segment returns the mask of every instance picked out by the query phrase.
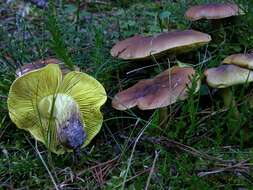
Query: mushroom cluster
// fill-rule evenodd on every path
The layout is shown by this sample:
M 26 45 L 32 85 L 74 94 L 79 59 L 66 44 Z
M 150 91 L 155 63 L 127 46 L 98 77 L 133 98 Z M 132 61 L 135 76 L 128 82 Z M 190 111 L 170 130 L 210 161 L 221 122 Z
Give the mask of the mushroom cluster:
M 141 80 L 134 85 L 116 94 L 112 101 L 112 107 L 119 110 L 125 110 L 136 106 L 142 110 L 162 108 L 174 103 L 178 100 L 183 100 L 187 98 L 187 90 L 192 84 L 191 80 L 196 73 L 193 67 L 184 67 L 174 66 L 153 77 L 155 78 Z M 171 31 L 157 34 L 150 36 L 137 35 L 118 42 L 111 48 L 111 55 L 121 59 L 134 61 L 151 59 L 152 57 L 159 58 L 163 56 L 174 55 L 191 51 L 208 43 L 211 41 L 210 35 L 191 29 L 192 30 L 176 31 Z M 251 69 L 251 62 L 250 55 L 238 55 L 236 56 L 230 56 L 223 61 L 224 65 L 214 68 L 206 70 L 205 74 L 208 85 L 215 88 L 226 88 L 232 85 L 253 81 L 253 73 L 248 69 Z M 203 19 L 212 20 L 212 22 L 219 22 L 218 20 L 243 14 L 243 12 L 237 4 L 231 3 L 212 3 L 210 4 L 198 5 L 190 7 L 185 14 L 185 18 L 190 21 L 195 21 Z M 197 87 L 194 92 L 197 92 L 199 88 L 200 78 L 197 77 Z M 226 105 L 230 104 L 232 100 L 227 98 Z M 226 92 L 229 92 L 228 88 Z
M 203 73 L 206 77 L 206 81 L 209 86 L 213 88 L 217 88 L 220 89 L 223 100 L 226 107 L 230 107 L 231 106 L 235 108 L 235 116 L 239 118 L 239 112 L 236 107 L 236 105 L 230 86 L 252 82 L 253 80 L 253 72 L 249 69 L 252 69 L 251 64 L 252 58 L 252 54 L 236 54 L 229 56 L 223 60 L 223 64 L 215 68 L 208 69 Z M 211 20 L 213 24 L 221 24 L 224 19 L 244 14 L 244 12 L 237 4 L 233 3 L 212 3 L 210 4 L 198 5 L 190 7 L 185 14 L 185 18 L 189 20 L 194 22 L 203 19 Z
M 179 100 L 183 100 L 188 97 L 188 93 L 187 93 L 193 82 L 192 79 L 197 74 L 193 67 L 183 67 L 175 66 L 168 69 L 159 74 L 152 79 L 141 80 L 136 84 L 129 88 L 122 91 L 115 95 L 112 101 L 112 106 L 118 110 L 125 110 L 137 106 L 139 109 L 144 110 L 161 108 L 159 111 L 159 120 L 162 121 L 164 126 L 166 125 L 166 118 L 167 116 L 164 112 L 167 106 L 172 104 Z M 188 52 L 204 45 L 211 41 L 211 37 L 207 34 L 193 30 L 185 30 L 183 31 L 175 31 L 160 33 L 153 36 L 147 36 L 137 35 L 116 43 L 111 50 L 111 55 L 121 59 L 134 61 L 151 59 L 153 57 L 157 58 L 168 55 L 176 55 L 182 53 Z M 199 91 L 199 85 L 196 86 L 195 92 Z M 198 78 L 195 82 L 199 84 L 201 80 Z

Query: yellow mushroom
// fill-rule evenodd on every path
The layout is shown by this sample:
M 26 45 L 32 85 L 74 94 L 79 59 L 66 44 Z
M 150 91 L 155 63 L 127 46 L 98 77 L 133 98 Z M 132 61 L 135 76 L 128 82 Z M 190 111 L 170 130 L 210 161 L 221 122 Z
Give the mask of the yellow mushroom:
M 57 154 L 61 154 L 67 151 L 74 151 L 89 144 L 90 142 L 100 130 L 103 122 L 103 117 L 100 111 L 100 107 L 104 104 L 107 98 L 104 87 L 94 78 L 84 73 L 76 71 L 73 71 L 63 76 L 58 64 L 48 64 L 47 66 L 29 72 L 17 78 L 13 83 L 10 88 L 8 99 L 8 106 L 10 118 L 16 125 L 19 128 L 29 131 L 34 138 L 46 145 L 49 150 Z

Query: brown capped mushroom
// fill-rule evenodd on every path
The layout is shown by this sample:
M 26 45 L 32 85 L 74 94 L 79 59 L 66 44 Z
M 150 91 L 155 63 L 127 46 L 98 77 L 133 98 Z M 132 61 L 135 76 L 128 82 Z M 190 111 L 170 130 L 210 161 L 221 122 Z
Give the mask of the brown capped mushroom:
M 154 36 L 147 36 L 137 35 L 119 42 L 114 45 L 110 52 L 112 56 L 126 60 L 130 60 L 147 59 L 151 58 L 152 56 L 159 57 L 167 53 L 180 53 L 187 52 L 204 45 L 211 41 L 211 37 L 207 34 L 193 30 L 187 30 L 183 31 L 177 31 L 160 33 Z
M 202 19 L 206 19 L 210 20 L 215 19 L 221 19 L 229 17 L 238 15 L 243 14 L 242 10 L 236 4 L 232 3 L 224 3 L 226 4 L 218 3 L 212 3 L 210 4 L 198 5 L 190 7 L 186 12 L 185 15 L 186 19 L 190 20 L 191 21 L 196 21 Z
M 226 65 L 220 65 L 219 67 L 207 69 L 204 74 L 205 74 L 207 83 L 210 86 L 214 88 L 227 88 L 227 87 L 239 84 L 243 84 L 248 82 L 252 82 L 253 80 L 253 72 L 249 70 L 235 65 L 228 64 Z
M 234 54 L 229 56 L 224 59 L 222 63 L 227 64 L 231 64 L 238 65 L 238 66 L 250 69 L 253 69 L 253 54 L 251 53 L 247 53 L 249 54 Z
M 129 109 L 133 107 L 138 106 L 139 109 L 144 110 L 154 109 L 164 107 L 174 103 L 178 100 L 183 100 L 187 98 L 188 87 L 191 87 L 192 83 L 191 78 L 195 74 L 195 70 L 191 67 L 186 67 L 182 68 L 177 66 L 175 66 L 158 75 L 152 79 L 148 79 L 142 80 L 133 86 L 123 91 L 116 94 L 112 101 L 112 105 L 115 109 L 120 110 L 124 110 Z M 199 88 L 199 84 L 196 90 L 196 92 Z
M 191 77 L 196 74 L 194 69 L 191 67 L 181 67 L 175 66 L 158 75 L 152 79 L 148 79 L 142 80 L 133 86 L 123 91 L 116 94 L 112 101 L 112 106 L 116 109 L 120 110 L 124 110 L 129 109 L 136 106 L 142 110 L 146 110 L 160 108 L 158 113 L 159 115 L 159 125 L 163 128 L 167 125 L 168 111 L 167 106 L 172 104 L 179 100 L 183 100 L 187 98 L 188 94 L 188 90 L 192 85 Z M 197 78 L 197 85 L 195 91 L 196 92 L 199 90 L 200 82 Z
M 39 69 L 46 66 L 46 65 L 51 64 L 59 64 L 63 75 L 68 74 L 66 73 L 70 72 L 69 68 L 67 68 L 64 64 L 64 63 L 59 60 L 55 58 L 47 58 L 49 59 L 40 60 L 30 63 L 24 65 L 17 69 L 16 72 L 17 77 L 19 77 L 31 71 Z M 80 69 L 78 67 L 74 66 L 74 70 L 79 71 Z

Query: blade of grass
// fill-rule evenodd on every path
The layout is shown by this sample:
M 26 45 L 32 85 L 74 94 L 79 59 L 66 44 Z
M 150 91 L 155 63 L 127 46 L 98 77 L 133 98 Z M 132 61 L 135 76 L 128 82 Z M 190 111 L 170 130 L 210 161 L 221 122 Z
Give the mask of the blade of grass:
M 55 5 L 53 0 L 50 0 L 49 2 L 49 6 L 47 19 L 47 23 L 46 27 L 49 32 L 50 32 L 51 36 L 52 37 L 50 42 L 51 46 L 51 47 L 58 58 L 62 60 L 67 67 L 72 70 L 74 70 L 74 64 L 70 55 L 68 51 L 65 43 L 63 38 L 62 37 L 62 32 L 61 32 L 59 24 L 57 20 L 56 5 Z

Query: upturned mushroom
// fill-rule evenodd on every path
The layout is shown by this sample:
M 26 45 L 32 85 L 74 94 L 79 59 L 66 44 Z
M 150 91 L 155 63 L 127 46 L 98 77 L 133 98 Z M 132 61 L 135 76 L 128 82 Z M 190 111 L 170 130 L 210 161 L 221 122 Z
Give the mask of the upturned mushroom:
M 126 110 L 132 108 L 136 106 L 142 110 L 147 110 L 161 108 L 165 107 L 174 103 L 180 100 L 185 100 L 188 96 L 188 88 L 191 88 L 192 84 L 191 78 L 196 74 L 195 70 L 191 67 L 182 67 L 175 66 L 161 73 L 152 79 L 147 79 L 141 80 L 136 84 L 131 87 L 116 94 L 112 101 L 112 107 L 118 110 Z M 197 80 L 198 85 L 195 91 L 196 93 L 199 89 L 200 80 Z M 160 118 L 160 121 L 166 121 L 166 118 Z M 164 113 L 159 113 L 160 116 L 164 117 Z
M 153 36 L 147 36 L 137 35 L 116 43 L 111 50 L 111 56 L 126 60 L 136 60 L 151 59 L 153 55 L 155 57 L 160 57 L 166 54 L 175 54 L 187 52 L 204 45 L 210 42 L 211 37 L 207 34 L 193 30 L 187 30 L 183 31 L 177 31 L 160 33 Z
M 79 149 L 88 145 L 90 142 L 101 129 L 103 118 L 99 108 L 106 102 L 106 93 L 102 85 L 94 78 L 84 73 L 76 71 L 72 71 L 68 73 L 63 77 L 60 68 L 58 64 L 49 64 L 44 67 L 27 72 L 15 80 L 11 85 L 7 101 L 10 118 L 15 123 L 18 128 L 26 130 L 37 140 L 43 143 L 51 151 L 57 154 L 61 154 L 67 151 L 73 151 L 78 154 Z

